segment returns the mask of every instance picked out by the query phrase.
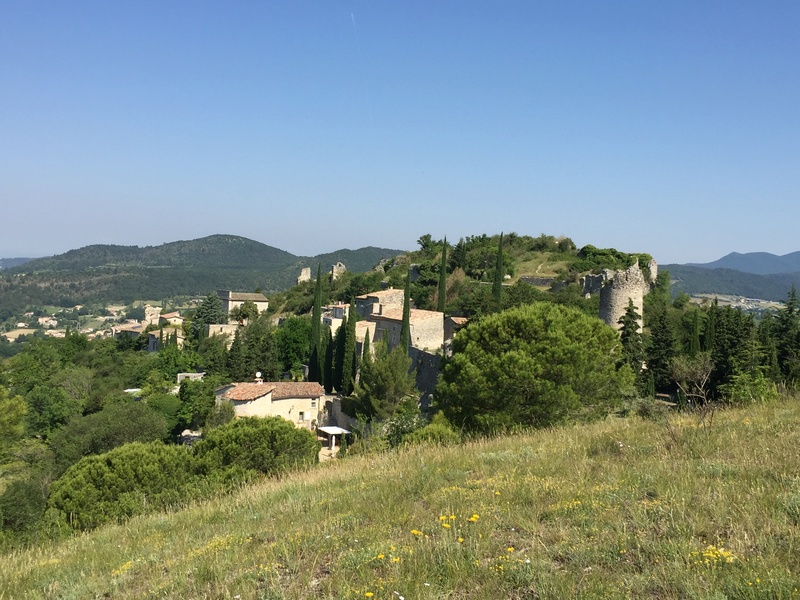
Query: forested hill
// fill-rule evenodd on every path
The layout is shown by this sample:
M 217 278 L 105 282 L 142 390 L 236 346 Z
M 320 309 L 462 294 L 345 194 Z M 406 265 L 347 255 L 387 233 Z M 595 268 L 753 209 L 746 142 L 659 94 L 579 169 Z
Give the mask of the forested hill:
M 372 247 L 355 250 L 342 250 L 313 257 L 303 257 L 242 237 L 230 235 L 213 235 L 195 240 L 173 242 L 150 247 L 107 245 L 92 245 L 56 256 L 32 260 L 21 266 L 3 271 L 0 277 L 0 308 L 14 310 L 29 305 L 69 306 L 94 302 L 129 302 L 136 299 L 156 300 L 177 296 L 203 295 L 214 289 L 259 290 L 269 293 L 286 289 L 293 284 L 303 267 L 311 267 L 314 272 L 319 263 L 325 271 L 336 261 L 343 261 L 349 270 L 358 272 L 370 269 L 383 258 L 392 258 L 403 251 Z
M 787 273 L 764 275 L 744 272 L 727 268 L 717 268 L 711 269 L 697 266 L 670 264 L 660 267 L 669 271 L 671 277 L 673 293 L 685 292 L 689 294 L 711 294 L 730 295 L 774 301 L 785 301 L 792 284 L 800 289 L 800 273 Z
M 709 269 L 730 269 L 746 273 L 761 275 L 771 275 L 793 273 L 800 273 L 800 251 L 780 256 L 765 252 L 759 252 L 743 253 L 733 252 L 711 263 L 690 263 L 685 266 Z

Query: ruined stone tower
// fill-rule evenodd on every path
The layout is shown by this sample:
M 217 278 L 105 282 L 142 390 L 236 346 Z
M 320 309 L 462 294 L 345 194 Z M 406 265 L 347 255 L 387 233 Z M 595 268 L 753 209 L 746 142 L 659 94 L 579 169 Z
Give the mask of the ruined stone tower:
M 634 265 L 624 270 L 605 270 L 599 275 L 586 276 L 583 280 L 585 294 L 591 294 L 599 289 L 600 297 L 599 317 L 606 323 L 619 330 L 619 320 L 625 312 L 630 299 L 633 303 L 636 311 L 640 316 L 639 325 L 643 327 L 642 317 L 644 296 L 650 291 L 657 278 L 657 264 L 655 260 L 651 260 L 648 264 L 648 277 L 643 273 L 637 261 Z

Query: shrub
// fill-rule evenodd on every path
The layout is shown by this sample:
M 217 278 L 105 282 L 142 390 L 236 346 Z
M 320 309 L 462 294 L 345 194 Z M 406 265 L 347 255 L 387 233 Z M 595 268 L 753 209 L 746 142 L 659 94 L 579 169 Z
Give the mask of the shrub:
M 199 470 L 208 473 L 230 469 L 255 472 L 270 475 L 276 475 L 292 469 L 304 468 L 318 462 L 320 445 L 313 433 L 308 430 L 296 428 L 291 422 L 280 417 L 245 417 L 208 431 L 203 439 L 193 447 Z
M 147 444 L 135 442 L 120 447 L 101 455 L 85 457 L 67 470 L 65 474 L 51 486 L 49 506 L 59 511 L 64 519 L 75 529 L 89 529 L 108 522 L 119 521 L 134 515 L 165 508 L 180 503 L 196 493 L 190 451 L 184 447 L 167 445 L 157 442 Z
M 461 443 L 461 436 L 449 423 L 443 413 L 439 412 L 434 416 L 429 424 L 421 428 L 414 431 L 403 438 L 403 442 L 411 444 L 448 445 L 455 445 Z

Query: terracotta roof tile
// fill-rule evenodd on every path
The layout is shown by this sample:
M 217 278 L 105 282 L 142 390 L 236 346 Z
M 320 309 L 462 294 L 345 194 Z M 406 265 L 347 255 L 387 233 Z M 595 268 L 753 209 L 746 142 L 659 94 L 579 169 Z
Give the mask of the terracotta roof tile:
M 224 393 L 223 397 L 233 401 L 250 401 L 259 398 L 272 392 L 273 400 L 289 398 L 312 398 L 324 395 L 324 388 L 318 382 L 282 382 L 249 382 L 232 384 L 231 388 Z
M 273 399 L 310 397 L 316 397 L 324 395 L 324 389 L 318 382 L 274 382 L 269 384 L 276 387 L 273 393 Z

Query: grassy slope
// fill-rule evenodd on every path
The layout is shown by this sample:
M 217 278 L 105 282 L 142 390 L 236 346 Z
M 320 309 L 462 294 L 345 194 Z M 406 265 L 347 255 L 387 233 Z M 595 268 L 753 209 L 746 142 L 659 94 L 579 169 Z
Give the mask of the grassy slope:
M 179 598 L 473 598 L 683 598 L 702 597 L 787 598 L 800 596 L 800 451 L 800 402 L 795 401 L 715 414 L 711 428 L 701 426 L 697 417 L 680 416 L 658 423 L 633 418 L 486 441 L 457 448 L 408 450 L 398 454 L 342 460 L 278 482 L 266 482 L 227 497 L 173 514 L 141 518 L 56 544 L 0 557 L 0 598 Z

